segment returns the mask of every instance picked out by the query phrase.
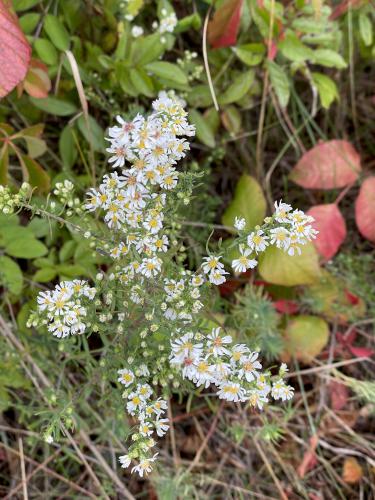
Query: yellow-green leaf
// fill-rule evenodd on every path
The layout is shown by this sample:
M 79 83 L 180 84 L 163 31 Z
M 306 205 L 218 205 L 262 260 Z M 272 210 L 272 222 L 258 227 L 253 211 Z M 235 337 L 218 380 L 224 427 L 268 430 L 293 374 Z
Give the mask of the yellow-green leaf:
M 241 177 L 236 186 L 234 197 L 222 216 L 222 221 L 224 225 L 230 226 L 234 226 L 235 217 L 243 217 L 246 221 L 246 228 L 247 230 L 251 229 L 257 225 L 262 223 L 266 213 L 266 201 L 261 188 L 257 181 L 251 176 L 244 174 Z
M 284 332 L 285 350 L 283 358 L 288 360 L 290 356 L 295 356 L 299 361 L 308 362 L 313 358 L 320 354 L 320 353 L 326 345 L 329 337 L 329 328 L 327 322 L 321 318 L 314 316 L 302 315 L 294 318 L 289 321 Z
M 274 246 L 268 248 L 261 256 L 259 260 L 259 271 L 263 279 L 268 282 L 279 285 L 288 286 L 304 285 L 314 283 L 319 279 L 321 272 L 317 253 L 312 243 L 308 243 L 301 247 L 302 253 L 298 255 L 291 256 L 282 250 Z

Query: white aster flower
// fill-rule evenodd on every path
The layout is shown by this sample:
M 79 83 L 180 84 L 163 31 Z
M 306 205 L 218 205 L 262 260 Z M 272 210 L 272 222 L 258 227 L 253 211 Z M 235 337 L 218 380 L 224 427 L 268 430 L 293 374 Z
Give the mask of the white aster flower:
M 236 216 L 235 218 L 234 225 L 235 228 L 240 231 L 244 229 L 246 225 L 246 222 L 245 218 Z
M 232 261 L 232 266 L 235 272 L 238 273 L 242 273 L 247 271 L 247 269 L 251 269 L 257 266 L 257 261 L 254 259 L 249 259 L 248 257 L 252 252 L 251 248 L 246 248 L 245 249 L 243 245 L 240 245 L 239 248 L 240 254 L 241 252 L 241 257 Z

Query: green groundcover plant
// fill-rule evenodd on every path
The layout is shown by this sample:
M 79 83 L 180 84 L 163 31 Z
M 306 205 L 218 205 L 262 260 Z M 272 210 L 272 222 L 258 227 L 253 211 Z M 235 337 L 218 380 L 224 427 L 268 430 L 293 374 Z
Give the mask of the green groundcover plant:
M 183 223 L 184 209 L 193 199 L 193 189 L 201 175 L 198 171 L 178 170 L 176 166 L 190 148 L 187 138 L 195 135 L 195 127 L 189 123 L 184 102 L 173 92 L 161 92 L 152 105 L 152 111 L 147 117 L 137 113 L 130 122 L 117 115 L 117 124 L 108 130 L 109 165 L 114 170 L 104 176 L 100 185 L 89 190 L 86 201 L 79 200 L 70 181 L 56 184 L 53 194 L 46 202 L 34 197 L 30 184 L 24 183 L 16 195 L 8 187 L 0 186 L 0 208 L 5 215 L 21 209 L 63 223 L 86 239 L 95 251 L 106 256 L 111 264 L 98 270 L 94 283 L 76 279 L 60 282 L 54 289 L 38 293 L 36 309 L 30 315 L 28 326 L 62 339 L 74 335 L 101 334 L 113 349 L 109 377 L 122 393 L 125 408 L 133 423 L 128 454 L 118 457 L 123 468 L 133 463 L 132 471 L 142 476 L 150 472 L 158 454 L 154 452 L 155 436 L 163 436 L 169 428 L 166 412 L 171 391 L 191 392 L 197 388 L 211 391 L 223 400 L 244 403 L 261 409 L 270 399 L 286 401 L 293 397 L 293 389 L 282 380 L 288 368 L 283 363 L 277 371 L 262 368 L 257 349 L 251 350 L 244 340 L 233 338 L 225 329 L 209 323 L 202 313 L 209 300 L 211 286 L 225 283 L 228 273 L 223 262 L 224 256 L 236 247 L 237 254 L 231 265 L 236 274 L 257 267 L 257 256 L 272 245 L 292 255 L 301 252 L 301 247 L 317 234 L 311 225 L 313 218 L 283 202 L 276 203 L 273 215 L 264 219 L 264 223 L 248 233 L 245 218 L 235 217 L 234 228 L 237 234 L 227 249 L 214 254 L 208 251 L 199 268 L 193 271 L 186 268 L 178 257 L 181 246 L 180 228 Z M 51 423 L 43 435 L 48 443 L 57 438 L 56 423 Z

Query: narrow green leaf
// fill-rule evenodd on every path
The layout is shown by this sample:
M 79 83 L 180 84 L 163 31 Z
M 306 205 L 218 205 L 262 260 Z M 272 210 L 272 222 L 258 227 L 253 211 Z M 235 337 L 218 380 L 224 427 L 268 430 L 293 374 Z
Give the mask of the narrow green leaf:
M 366 46 L 371 46 L 373 41 L 373 26 L 370 18 L 369 15 L 362 11 L 361 11 L 359 15 L 359 24 L 360 34 L 363 41 Z
M 18 295 L 22 292 L 23 278 L 22 272 L 17 263 L 10 258 L 4 255 L 0 255 L 0 282 L 2 286 L 10 291 L 13 295 Z
M 232 84 L 226 89 L 222 95 L 218 97 L 219 104 L 224 105 L 233 103 L 238 101 L 244 97 L 249 91 L 255 79 L 255 74 L 254 70 L 248 70 L 248 71 L 241 73 L 237 76 L 235 78 Z
M 322 105 L 327 110 L 335 99 L 339 99 L 338 89 L 335 83 L 331 78 L 326 75 L 320 73 L 312 72 L 312 78 L 318 90 L 319 95 Z
M 70 36 L 63 24 L 57 17 L 51 14 L 47 14 L 44 21 L 44 29 L 51 41 L 55 46 L 58 50 L 64 51 L 68 50 L 70 45 Z
M 41 38 L 37 38 L 34 43 L 34 47 L 40 59 L 48 65 L 56 65 L 58 62 L 58 54 L 53 44 L 49 40 Z
M 333 67 L 339 69 L 343 69 L 347 67 L 347 64 L 341 55 L 334 51 L 329 49 L 318 49 L 313 52 L 313 56 L 310 60 L 315 64 L 318 64 L 327 67 Z
M 35 107 L 53 115 L 62 116 L 66 116 L 71 115 L 77 111 L 77 107 L 71 102 L 60 99 L 53 97 L 49 97 L 42 99 L 29 97 L 30 101 L 32 102 Z
M 148 97 L 152 97 L 155 95 L 154 86 L 152 80 L 148 75 L 144 69 L 132 68 L 129 73 L 130 79 L 132 83 L 139 93 Z
M 285 108 L 288 104 L 290 97 L 290 83 L 287 75 L 283 68 L 276 63 L 272 61 L 267 61 L 267 66 L 269 71 L 271 83 L 275 91 L 281 106 Z
M 250 43 L 242 45 L 233 48 L 234 52 L 240 60 L 249 66 L 255 66 L 259 64 L 263 59 L 266 51 L 265 49 L 265 45 L 260 43 Z
M 148 64 L 145 66 L 146 70 L 157 77 L 169 80 L 178 84 L 184 85 L 188 83 L 187 75 L 182 71 L 180 67 L 175 64 L 167 62 L 161 61 L 157 61 Z
M 28 182 L 33 186 L 38 187 L 41 192 L 48 192 L 50 188 L 50 178 L 47 172 L 43 169 L 41 165 L 32 158 L 25 155 L 20 155 L 22 168 L 27 171 L 28 177 Z
M 74 140 L 73 131 L 71 126 L 67 125 L 63 130 L 59 138 L 59 153 L 65 167 L 72 168 L 77 158 L 77 150 L 76 145 Z
M 199 111 L 195 110 L 191 110 L 189 113 L 190 122 L 195 125 L 196 129 L 196 133 L 197 137 L 202 143 L 211 148 L 214 148 L 216 143 L 214 134 L 209 124 L 205 120 L 205 119 Z
M 94 151 L 99 151 L 103 152 L 105 150 L 106 146 L 104 139 L 104 131 L 93 117 L 89 115 L 88 120 L 88 127 L 85 118 L 82 114 L 77 121 L 78 127 L 80 131 L 87 141 L 93 147 Z

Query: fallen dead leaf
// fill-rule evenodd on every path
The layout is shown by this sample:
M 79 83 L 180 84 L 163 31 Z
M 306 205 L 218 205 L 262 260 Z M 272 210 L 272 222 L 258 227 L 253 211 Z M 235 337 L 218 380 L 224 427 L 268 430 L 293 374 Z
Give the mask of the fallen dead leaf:
M 354 457 L 350 457 L 345 459 L 343 467 L 342 477 L 345 482 L 349 484 L 353 484 L 358 483 L 361 479 L 363 475 L 363 469 L 359 463 Z

